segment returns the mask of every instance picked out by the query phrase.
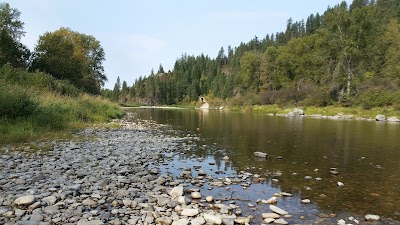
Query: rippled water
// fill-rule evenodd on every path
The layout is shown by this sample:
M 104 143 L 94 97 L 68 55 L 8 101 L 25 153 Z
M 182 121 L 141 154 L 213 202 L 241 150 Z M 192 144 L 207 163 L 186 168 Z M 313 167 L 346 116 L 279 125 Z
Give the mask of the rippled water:
M 182 135 L 198 135 L 199 141 L 192 144 L 190 154 L 184 154 L 173 157 L 162 169 L 166 172 L 177 175 L 184 168 L 200 165 L 204 171 L 218 178 L 233 177 L 241 171 L 256 173 L 266 178 L 266 182 L 253 184 L 245 190 L 239 185 L 231 185 L 228 191 L 225 187 L 209 190 L 207 185 L 203 186 L 201 192 L 205 196 L 210 195 L 238 199 L 237 204 L 242 206 L 244 214 L 258 215 L 269 210 L 267 205 L 260 204 L 253 208 L 246 207 L 248 203 L 254 204 L 258 198 L 267 199 L 282 191 L 292 193 L 293 197 L 279 199 L 278 206 L 290 212 L 293 217 L 287 220 L 293 223 L 335 223 L 338 219 L 350 216 L 361 219 L 367 213 L 380 215 L 397 225 L 400 219 L 400 124 L 379 123 L 372 121 L 338 120 L 307 118 L 292 118 L 217 111 L 154 109 L 134 109 L 137 118 L 154 120 L 158 123 L 167 124 L 180 131 Z M 269 159 L 256 158 L 253 153 L 257 151 L 268 152 Z M 310 198 L 312 204 L 301 204 L 300 199 Z M 332 175 L 330 172 L 333 167 L 338 171 L 339 175 Z M 226 154 L 230 159 L 226 161 L 222 159 Z M 341 182 L 345 185 L 339 188 L 337 182 Z M 255 221 L 262 221 L 256 215 Z M 304 176 L 312 176 L 307 181 Z M 330 214 L 337 214 L 332 219 Z M 319 182 L 314 178 L 322 178 Z M 198 158 L 205 158 L 200 162 Z M 278 183 L 271 180 L 277 179 Z

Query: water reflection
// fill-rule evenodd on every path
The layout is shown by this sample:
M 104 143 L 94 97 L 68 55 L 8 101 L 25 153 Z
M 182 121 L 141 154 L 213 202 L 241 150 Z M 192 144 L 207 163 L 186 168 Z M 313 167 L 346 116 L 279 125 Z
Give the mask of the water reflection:
M 314 206 L 303 206 L 291 198 L 284 201 L 293 201 L 286 207 L 292 207 L 302 211 L 305 207 L 316 215 L 321 212 L 328 213 L 339 213 L 344 212 L 360 214 L 372 213 L 400 220 L 400 165 L 398 161 L 400 157 L 400 124 L 392 124 L 363 121 L 339 121 L 323 119 L 305 118 L 289 118 L 216 111 L 186 110 L 136 109 L 138 118 L 147 119 L 151 118 L 160 123 L 171 124 L 174 128 L 179 129 L 187 133 L 197 133 L 200 137 L 200 141 L 195 149 L 193 158 L 202 157 L 209 161 L 215 162 L 217 168 L 208 172 L 225 171 L 221 176 L 226 176 L 244 170 L 259 174 L 267 178 L 267 183 L 254 185 L 244 193 L 250 198 L 262 195 L 272 196 L 273 192 L 285 191 L 290 192 L 302 198 L 310 198 Z M 252 152 L 256 151 L 267 152 L 270 156 L 267 160 L 255 158 Z M 333 167 L 337 168 L 339 175 L 332 175 L 329 170 Z M 226 162 L 221 158 L 226 154 L 230 157 L 230 161 Z M 271 178 L 279 179 L 279 183 L 272 183 Z M 337 182 L 345 183 L 343 187 L 338 187 Z M 305 180 L 304 176 L 312 176 L 311 180 Z M 181 166 L 189 167 L 186 162 Z M 221 195 L 228 194 L 221 190 Z M 321 182 L 314 179 L 321 178 Z

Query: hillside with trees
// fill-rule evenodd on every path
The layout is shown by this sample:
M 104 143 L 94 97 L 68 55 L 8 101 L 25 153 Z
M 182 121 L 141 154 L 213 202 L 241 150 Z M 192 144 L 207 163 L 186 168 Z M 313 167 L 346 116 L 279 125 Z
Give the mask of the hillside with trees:
M 263 38 L 255 37 L 251 40 L 236 47 L 221 48 L 215 59 L 205 55 L 194 56 L 183 54 L 175 63 L 173 70 L 166 72 L 161 65 L 157 72 L 144 77 L 140 77 L 129 87 L 124 80 L 121 86 L 119 79 L 113 90 L 102 90 L 103 95 L 123 104 L 188 104 L 197 101 L 200 95 L 229 106 L 268 104 L 311 106 L 360 106 L 364 108 L 393 106 L 400 109 L 400 21 L 400 0 L 354 0 L 350 6 L 345 2 L 329 8 L 322 14 L 311 14 L 306 20 L 296 21 L 289 19 L 285 31 L 267 35 Z

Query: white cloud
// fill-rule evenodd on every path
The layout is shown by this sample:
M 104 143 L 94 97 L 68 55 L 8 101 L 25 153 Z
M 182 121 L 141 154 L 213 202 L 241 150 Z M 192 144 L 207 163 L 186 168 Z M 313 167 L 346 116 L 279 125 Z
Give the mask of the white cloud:
M 270 18 L 274 18 L 279 17 L 279 18 L 283 17 L 287 17 L 287 13 L 277 12 L 270 12 L 250 11 L 219 11 L 221 12 L 216 12 L 209 14 L 209 18 L 212 20 L 227 21 L 250 21 L 263 19 Z

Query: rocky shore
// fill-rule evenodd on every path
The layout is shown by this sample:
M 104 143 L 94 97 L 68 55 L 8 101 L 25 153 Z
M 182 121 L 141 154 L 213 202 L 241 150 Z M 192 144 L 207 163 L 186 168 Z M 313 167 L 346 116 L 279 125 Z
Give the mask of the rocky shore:
M 161 169 L 167 167 L 172 156 L 183 154 L 193 146 L 186 144 L 195 141 L 197 137 L 189 134 L 182 137 L 173 134 L 169 127 L 145 121 L 130 122 L 122 120 L 113 122 L 119 125 L 121 129 L 85 129 L 77 135 L 88 137 L 86 141 L 55 142 L 51 151 L 33 153 L 28 149 L 16 152 L 5 148 L 0 155 L 0 224 L 40 225 L 53 224 L 76 224 L 80 225 L 113 224 L 140 224 L 181 225 L 222 224 L 226 225 L 260 223 L 288 224 L 292 219 L 290 212 L 274 205 L 283 199 L 293 197 L 290 193 L 278 193 L 253 202 L 247 202 L 240 199 L 202 194 L 202 190 L 217 188 L 228 190 L 234 186 L 245 189 L 254 183 L 265 182 L 265 178 L 241 170 L 235 177 L 215 177 L 206 173 L 198 166 L 180 168 L 179 174 L 165 173 Z M 332 215 L 315 219 L 323 224 L 333 220 L 338 224 L 372 222 L 379 225 L 380 216 L 368 215 L 363 218 L 351 218 L 339 219 Z M 257 204 L 269 205 L 267 211 L 257 211 Z M 242 208 L 250 208 L 253 213 L 244 213 Z M 310 204 L 310 200 L 302 199 L 301 204 Z M 227 155 L 223 160 L 230 160 Z

